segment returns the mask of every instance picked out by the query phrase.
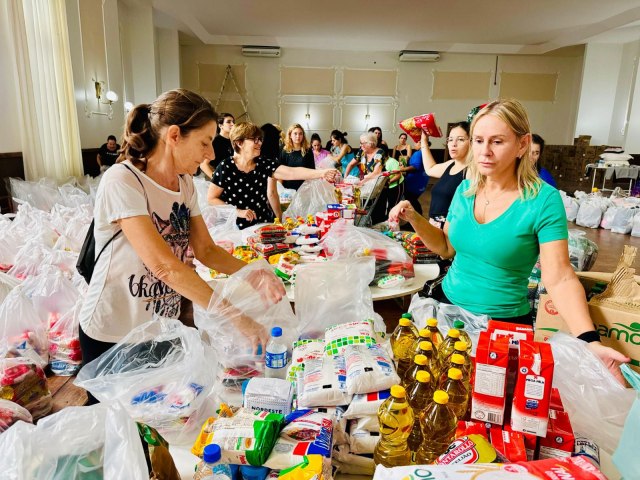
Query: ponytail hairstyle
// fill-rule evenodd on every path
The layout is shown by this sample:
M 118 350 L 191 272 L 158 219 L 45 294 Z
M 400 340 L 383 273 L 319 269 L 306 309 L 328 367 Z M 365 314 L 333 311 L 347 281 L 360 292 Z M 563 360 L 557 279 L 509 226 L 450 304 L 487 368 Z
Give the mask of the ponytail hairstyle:
M 127 117 L 118 162 L 129 160 L 138 168 L 145 172 L 148 159 L 157 146 L 162 130 L 167 127 L 174 125 L 179 127 L 181 135 L 187 136 L 193 131 L 201 128 L 211 122 L 216 122 L 218 117 L 210 102 L 199 94 L 183 89 L 176 89 L 162 93 L 152 104 L 139 104 L 130 111 Z
M 342 132 L 339 130 L 333 130 L 330 136 L 335 139 L 339 141 L 341 145 L 343 144 L 347 144 L 348 142 L 346 138 L 347 134 L 347 132 Z

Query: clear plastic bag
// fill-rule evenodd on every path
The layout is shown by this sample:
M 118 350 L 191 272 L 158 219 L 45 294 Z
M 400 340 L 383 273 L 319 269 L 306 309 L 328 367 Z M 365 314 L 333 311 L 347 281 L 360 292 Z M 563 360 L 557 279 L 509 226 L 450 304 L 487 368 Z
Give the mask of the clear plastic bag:
M 340 323 L 374 319 L 376 332 L 386 332 L 385 325 L 374 312 L 371 292 L 368 286 L 374 277 L 375 263 L 373 257 L 356 257 L 324 262 L 299 265 L 296 270 L 296 283 L 294 288 L 296 312 L 299 322 L 300 337 L 305 338 L 324 338 L 325 329 L 336 323 L 338 318 Z
M 327 204 L 332 204 L 337 203 L 334 186 L 328 182 L 322 179 L 308 180 L 304 182 L 293 196 L 290 205 L 282 216 L 294 218 L 301 217 L 306 219 L 307 215 L 315 215 L 326 210 Z
M 51 318 L 48 331 L 49 347 L 49 365 L 53 374 L 63 376 L 70 376 L 75 374 L 79 371 L 82 360 L 82 355 L 79 338 L 79 316 L 82 304 L 82 299 L 78 299 L 75 306 L 70 310 L 58 317 Z
M 87 390 L 103 403 L 120 403 L 132 418 L 153 427 L 171 443 L 183 444 L 193 441 L 193 435 L 200 428 L 202 423 L 212 412 L 202 408 L 211 392 L 215 375 L 216 362 L 212 350 L 203 343 L 197 330 L 186 326 L 176 319 L 156 318 L 134 329 L 123 339 L 102 355 L 82 368 L 74 384 Z
M 599 252 L 598 245 L 586 237 L 586 233 L 580 230 L 574 229 L 569 230 L 568 245 L 570 262 L 577 271 L 589 271 L 595 263 Z
M 617 210 L 611 224 L 611 233 L 627 234 L 631 233 L 633 225 L 633 221 L 636 214 L 639 211 L 638 208 L 634 208 L 622 207 Z
M 27 409 L 12 401 L 0 398 L 0 435 L 4 432 L 16 422 L 21 421 L 28 423 L 33 423 L 33 418 Z
M 374 283 L 388 275 L 399 274 L 406 278 L 414 278 L 414 272 L 413 263 L 401 244 L 379 232 L 363 227 L 357 227 L 346 222 L 337 221 L 323 238 L 321 244 L 327 255 L 334 259 L 352 258 L 366 256 L 373 256 L 376 260 L 375 274 L 373 279 Z
M 75 181 L 71 183 L 66 183 L 58 187 L 60 198 L 60 203 L 65 206 L 70 207 L 78 207 L 82 205 L 92 205 L 92 198 L 82 189 L 74 185 Z
M 638 445 L 640 445 L 640 374 L 634 371 L 627 365 L 622 365 L 622 373 L 635 391 L 636 397 L 625 422 L 621 438 L 618 446 L 613 456 L 613 461 L 619 471 L 625 479 L 640 478 L 640 458 L 638 455 Z
M 31 240 L 22 247 L 15 256 L 14 263 L 8 273 L 18 279 L 23 280 L 31 276 L 35 276 L 39 274 L 42 266 L 51 249 L 43 244 L 36 238 Z
M 0 305 L 2 303 L 10 292 L 14 288 L 20 284 L 20 281 L 9 275 L 0 271 Z
M 28 410 L 34 421 L 48 414 L 52 407 L 52 397 L 47 385 L 46 377 L 41 362 L 29 356 L 21 356 L 19 351 L 9 348 L 5 345 L 0 345 L 0 398 L 12 401 Z
M 139 480 L 149 476 L 142 446 L 136 425 L 121 408 L 115 406 L 96 405 L 88 407 L 69 407 L 40 421 L 37 425 L 19 423 L 0 436 L 0 449 L 3 453 L 0 459 L 0 470 L 6 480 L 56 480 L 60 479 L 71 480 L 103 479 L 108 480 Z
M 36 182 L 27 181 L 17 178 L 10 178 L 9 182 L 12 196 L 18 204 L 26 203 L 40 210 L 49 212 L 53 206 L 61 201 L 56 182 L 50 179 L 43 178 Z
M 208 192 L 211 182 L 202 177 L 196 176 L 192 178 L 195 189 L 197 193 L 198 200 L 198 204 L 202 212 L 205 208 L 209 206 L 207 198 L 208 198 Z
M 613 221 L 620 207 L 616 206 L 610 206 L 603 215 L 600 223 L 600 227 L 607 230 L 611 230 Z
M 79 298 L 79 292 L 68 277 L 59 269 L 53 266 L 46 266 L 42 268 L 42 273 L 36 276 L 32 276 L 23 282 L 22 287 L 25 295 L 31 299 L 33 305 L 41 320 L 48 328 L 62 316 L 74 308 Z
M 632 227 L 631 236 L 636 237 L 640 237 L 640 214 L 636 214 L 634 217 Z
M 554 372 L 553 385 L 559 390 L 565 409 L 569 415 L 573 429 L 594 441 L 602 449 L 612 454 L 617 447 L 625 420 L 635 396 L 633 392 L 624 388 L 593 353 L 587 348 L 588 344 L 569 335 L 559 332 L 550 339 L 554 358 Z
M 224 388 L 230 391 L 216 390 L 225 395 L 239 392 L 243 381 L 248 378 L 262 374 L 264 370 L 264 347 L 272 327 L 277 326 L 282 327 L 282 337 L 281 342 L 290 348 L 299 335 L 297 321 L 286 295 L 276 304 L 270 294 L 277 288 L 281 288 L 282 283 L 275 275 L 270 265 L 264 260 L 259 260 L 244 267 L 224 280 L 214 281 L 214 291 L 207 311 L 194 305 L 194 319 L 197 327 L 209 335 L 221 366 L 218 380 Z
M 566 215 L 568 221 L 575 221 L 579 210 L 579 205 L 578 201 L 574 198 L 570 197 L 564 192 L 560 191 L 564 206 Z

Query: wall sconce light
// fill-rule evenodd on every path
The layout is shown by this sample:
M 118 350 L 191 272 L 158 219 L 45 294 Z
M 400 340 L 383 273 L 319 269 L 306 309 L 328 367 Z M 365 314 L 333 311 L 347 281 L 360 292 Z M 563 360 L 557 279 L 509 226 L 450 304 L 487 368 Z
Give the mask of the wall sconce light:
M 310 113 L 306 113 L 305 116 L 305 118 L 307 121 L 310 120 Z
M 367 123 L 370 119 L 370 114 L 366 113 L 368 114 L 365 114 L 365 121 L 367 121 Z
M 127 100 L 124 104 L 124 108 L 126 112 L 130 112 L 134 107 L 134 105 L 132 102 L 128 101 Z
M 119 97 L 118 94 L 111 90 L 106 91 L 103 96 L 104 82 L 94 79 L 91 80 L 94 82 L 95 93 L 98 105 L 103 104 L 109 105 L 108 112 L 92 111 L 88 112 L 86 116 L 90 117 L 93 115 L 101 115 L 106 116 L 110 121 L 113 117 L 113 113 L 112 104 L 118 101 Z

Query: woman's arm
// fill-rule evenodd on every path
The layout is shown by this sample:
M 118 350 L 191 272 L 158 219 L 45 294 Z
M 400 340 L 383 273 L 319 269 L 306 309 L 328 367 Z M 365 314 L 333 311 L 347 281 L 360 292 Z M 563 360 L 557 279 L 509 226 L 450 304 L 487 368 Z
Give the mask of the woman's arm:
M 383 164 L 379 163 L 374 167 L 374 170 L 368 174 L 364 176 L 360 183 L 361 184 L 362 184 L 370 180 L 372 180 L 378 177 L 382 174 L 382 165 Z
M 277 181 L 272 178 L 268 178 L 267 189 L 267 197 L 270 205 L 276 217 L 282 219 L 282 210 L 277 189 Z
M 279 165 L 273 173 L 273 178 L 277 180 L 307 180 L 323 178 L 327 179 L 328 181 L 332 181 L 337 173 L 336 169 L 312 169 L 304 167 L 290 167 L 283 165 Z
M 407 159 L 409 159 L 411 157 L 412 153 L 412 147 L 408 142 L 407 145 Z
M 359 160 L 357 157 L 354 157 L 349 163 L 346 168 L 345 171 L 344 176 L 345 178 L 349 176 L 350 172 L 357 164 Z
M 220 197 L 225 190 L 212 182 L 210 183 L 207 195 L 207 200 L 210 205 L 227 205 L 227 203 L 220 198 Z M 258 217 L 252 209 L 247 209 L 243 210 L 237 208 L 237 216 L 245 219 L 251 222 Z
M 426 174 L 430 177 L 436 178 L 440 178 L 444 173 L 450 162 L 444 162 L 441 164 L 437 164 L 431 152 L 428 142 L 429 137 L 426 132 L 422 131 L 421 138 L 421 148 L 423 164 Z
M 574 336 L 578 336 L 583 333 L 596 330 L 590 316 L 584 290 L 570 264 L 568 253 L 568 245 L 566 240 L 558 240 L 540 244 L 540 255 L 542 275 L 542 281 L 560 315 L 566 322 Z M 604 346 L 599 342 L 590 342 L 589 347 L 603 362 L 611 372 L 622 382 L 622 376 L 618 367 L 620 362 L 628 362 L 629 358 L 613 349 Z
M 336 167 L 339 167 L 340 163 L 342 159 L 348 152 L 348 145 L 344 144 L 340 147 L 340 152 L 337 157 L 333 157 L 335 162 L 336 162 Z
M 190 218 L 190 231 L 189 241 L 196 258 L 205 265 L 222 273 L 229 274 L 233 274 L 246 265 L 246 263 L 234 257 L 220 247 L 215 244 L 210 235 L 201 215 Z
M 410 222 L 415 231 L 423 242 L 429 249 L 443 258 L 451 258 L 455 255 L 455 251 L 448 238 L 448 233 L 449 223 L 445 222 L 444 230 L 442 230 L 432 225 L 423 217 L 415 211 L 409 202 L 405 200 L 399 203 L 389 212 L 389 220 L 396 222 L 400 219 Z

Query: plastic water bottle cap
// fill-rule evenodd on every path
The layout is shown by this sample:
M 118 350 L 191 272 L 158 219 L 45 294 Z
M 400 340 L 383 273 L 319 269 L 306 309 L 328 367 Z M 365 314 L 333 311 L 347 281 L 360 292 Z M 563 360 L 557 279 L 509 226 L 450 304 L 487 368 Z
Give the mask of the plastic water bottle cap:
M 276 326 L 271 329 L 271 336 L 275 337 L 279 337 L 282 336 L 282 328 Z
M 448 331 L 448 336 L 454 338 L 458 338 L 460 337 L 460 333 L 458 329 L 453 328 Z
M 203 459 L 205 463 L 215 463 L 221 460 L 221 447 L 217 444 L 213 443 L 208 445 L 204 448 L 203 455 Z
M 460 351 L 463 352 L 467 350 L 468 346 L 466 342 L 464 341 L 458 341 L 454 343 L 454 348 L 456 351 Z
M 430 327 L 437 327 L 438 323 L 437 319 L 433 318 L 431 318 L 427 320 L 427 325 Z
M 453 324 L 453 327 L 457 329 L 464 329 L 465 324 L 464 323 L 464 322 L 460 320 L 455 320 Z

